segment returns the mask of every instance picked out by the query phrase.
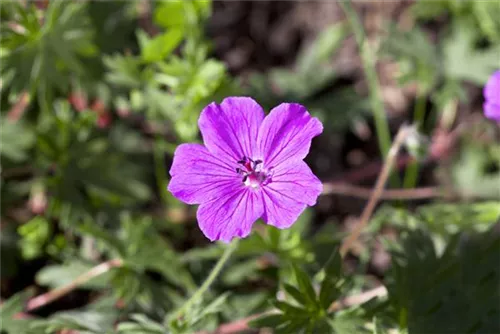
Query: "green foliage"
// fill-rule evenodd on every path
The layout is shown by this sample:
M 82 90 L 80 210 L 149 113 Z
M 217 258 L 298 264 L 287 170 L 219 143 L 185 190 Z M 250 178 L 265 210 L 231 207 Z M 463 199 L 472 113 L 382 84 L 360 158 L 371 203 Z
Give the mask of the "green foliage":
M 272 327 L 276 333 L 302 332 L 307 333 L 324 332 L 341 333 L 348 333 L 347 328 L 351 329 L 355 328 L 359 329 L 360 320 L 352 318 L 349 320 L 351 326 L 348 326 L 345 318 L 341 315 L 334 314 L 332 319 L 330 316 L 330 307 L 334 301 L 338 300 L 342 294 L 346 284 L 346 280 L 341 273 L 341 260 L 339 252 L 335 250 L 331 257 L 322 270 L 318 274 L 323 277 L 318 294 L 315 290 L 313 280 L 300 268 L 296 265 L 292 265 L 296 285 L 292 285 L 288 283 L 282 284 L 287 297 L 285 300 L 277 300 L 272 302 L 273 306 L 278 310 L 278 313 L 267 314 L 253 321 L 252 325 L 258 328 L 265 327 Z
M 451 176 L 454 184 L 459 192 L 468 197 L 493 198 L 497 199 L 500 198 L 500 144 L 496 143 L 490 144 L 471 141 L 464 142 L 462 150 L 458 153 L 451 170 Z
M 43 248 L 51 235 L 51 229 L 50 225 L 48 221 L 42 217 L 34 217 L 34 218 L 19 228 L 19 233 L 22 238 L 20 246 L 22 253 L 23 258 L 28 259 L 32 259 L 37 257 L 43 253 Z
M 145 31 L 139 30 L 137 36 L 140 52 L 138 56 L 115 55 L 104 58 L 104 62 L 109 71 L 106 75 L 107 81 L 121 93 L 114 102 L 117 108 L 125 106 L 135 112 L 145 113 L 148 119 L 158 121 L 170 120 L 176 133 L 182 141 L 193 141 L 197 134 L 196 121 L 203 106 L 215 97 L 231 94 L 234 89 L 227 75 L 224 65 L 218 61 L 208 58 L 208 45 L 203 39 L 201 25 L 209 13 L 208 1 L 164 1 L 158 3 L 154 15 L 155 22 L 167 31 L 150 38 Z M 182 43 L 179 54 L 173 52 Z
M 496 41 L 499 36 L 492 38 L 491 43 L 484 46 L 480 46 L 481 39 L 489 38 L 476 29 L 475 19 L 487 24 L 484 17 L 478 18 L 475 12 L 472 13 L 472 20 L 469 11 L 474 6 L 475 2 L 463 2 L 459 5 L 454 1 L 437 1 L 431 6 L 424 7 L 421 3 L 415 4 L 413 8 L 415 12 L 423 17 L 437 17 L 453 8 L 451 12 L 458 10 L 461 14 L 457 15 L 447 29 L 438 32 L 438 37 L 441 41 L 437 45 L 431 41 L 429 33 L 418 26 L 414 26 L 411 30 L 403 31 L 395 25 L 390 25 L 388 34 L 382 43 L 381 55 L 396 60 L 399 66 L 399 80 L 402 85 L 410 83 L 417 83 L 420 95 L 425 96 L 429 95 L 440 111 L 452 100 L 465 100 L 467 95 L 460 83 L 464 81 L 484 85 L 493 71 L 498 67 L 498 55 L 500 50 Z M 487 1 L 477 6 L 482 12 L 487 5 Z M 489 13 L 500 10 L 496 8 Z M 463 10 L 457 7 L 468 8 Z
M 74 113 L 66 101 L 57 101 L 55 105 L 55 116 L 46 125 L 46 131 L 38 133 L 36 150 L 38 157 L 36 166 L 43 170 L 51 170 L 52 174 L 45 177 L 45 183 L 48 191 L 52 193 L 50 204 L 53 215 L 62 215 L 68 223 L 80 219 L 87 213 L 119 207 L 147 200 L 150 195 L 150 191 L 144 183 L 144 172 L 143 167 L 134 162 L 131 155 L 126 156 L 123 151 L 123 147 L 92 128 L 92 115 L 88 113 Z M 127 141 L 133 134 L 127 130 L 117 128 L 123 141 Z
M 473 231 L 482 232 L 489 228 L 499 220 L 500 216 L 500 206 L 498 201 L 483 201 L 485 202 L 465 203 L 456 204 L 450 203 L 436 203 L 419 206 L 414 212 L 410 212 L 406 209 L 387 206 L 380 208 L 373 220 L 371 227 L 374 233 L 382 228 L 382 224 L 388 224 L 399 227 L 408 227 L 414 229 L 424 226 L 435 234 L 445 237 L 456 233 L 460 231 Z
M 500 238 L 493 228 L 483 233 L 456 235 L 440 254 L 438 253 L 429 234 L 422 230 L 411 231 L 404 235 L 400 249 L 393 249 L 391 255 L 393 260 L 392 277 L 388 284 L 390 302 L 394 309 L 394 320 L 398 321 L 401 327 L 407 327 L 409 332 L 424 333 L 492 333 L 500 330 L 496 315 L 500 312 L 498 301 L 500 297 L 499 292 L 500 271 L 497 269 L 500 251 Z
M 417 81 L 423 90 L 428 92 L 435 87 L 443 71 L 441 69 L 441 62 L 438 52 L 427 37 L 423 30 L 417 27 L 409 31 L 402 31 L 392 24 L 389 28 L 389 36 L 382 45 L 381 52 L 382 56 L 389 56 L 398 60 L 400 73 L 399 78 L 400 84 L 406 84 L 412 81 Z
M 33 295 L 33 291 L 28 290 L 16 294 L 6 301 L 0 306 L 0 322 L 2 325 L 2 331 L 6 331 L 8 333 L 25 333 L 29 334 L 29 331 L 27 329 L 31 321 L 26 319 L 16 319 L 15 315 L 23 310 L 24 305 L 29 298 Z
M 42 20 L 40 13 L 32 3 L 25 7 L 17 2 L 8 2 L 2 13 L 2 45 L 0 74 L 3 82 L 2 93 L 8 88 L 8 97 L 11 102 L 15 99 L 25 90 L 33 96 L 37 94 L 40 105 L 47 112 L 53 98 L 57 93 L 67 93 L 72 79 L 87 80 L 90 73 L 86 70 L 84 61 L 98 52 L 92 41 L 93 32 L 87 12 L 87 2 L 81 2 L 51 1 L 49 6 Z
M 470 28 L 478 38 L 488 38 L 492 43 L 500 41 L 500 24 L 497 19 L 500 14 L 500 9 L 494 1 L 464 1 L 441 0 L 433 2 L 433 6 L 427 6 L 422 3 L 416 3 L 412 8 L 413 12 L 417 18 L 426 20 L 435 19 L 447 14 L 451 14 L 450 17 L 453 22 L 462 22 L 466 21 L 470 24 Z
M 497 44 L 483 50 L 476 50 L 473 32 L 469 29 L 467 25 L 457 23 L 448 39 L 444 45 L 444 59 L 443 63 L 445 72 L 447 76 L 453 79 L 470 81 L 479 84 L 485 84 L 491 74 L 498 66 L 498 56 L 500 48 Z M 462 66 L 465 62 L 468 66 Z
M 3 145 L 0 153 L 3 158 L 15 162 L 21 162 L 29 157 L 28 156 L 27 151 L 31 148 L 34 143 L 35 136 L 26 125 L 21 122 L 13 122 L 3 118 L 1 121 L 2 126 L 2 130 L 0 133 L 0 140 Z
M 197 226 L 193 208 L 188 208 L 168 194 L 168 167 L 177 144 L 201 140 L 196 123 L 203 106 L 231 95 L 251 95 L 268 110 L 282 102 L 300 102 L 324 122 L 324 136 L 343 137 L 349 127 L 365 117 L 369 107 L 350 80 L 358 76 L 350 72 L 340 75 L 335 60 L 348 35 L 345 23 L 335 23 L 301 46 L 291 68 L 272 68 L 264 72 L 230 76 L 224 62 L 213 57 L 212 43 L 205 30 L 212 11 L 211 1 L 55 1 L 46 2 L 12 1 L 0 5 L 0 56 L 1 258 L 2 300 L 0 314 L 3 334 L 49 334 L 73 331 L 84 334 L 180 334 L 216 330 L 220 325 L 263 314 L 252 326 L 271 329 L 273 333 L 407 334 L 412 333 L 498 333 L 499 280 L 500 158 L 497 125 L 489 122 L 466 123 L 455 150 L 445 159 L 437 160 L 438 182 L 453 190 L 455 198 L 434 199 L 406 206 L 398 202 L 378 208 L 351 255 L 342 260 L 337 249 L 347 230 L 337 219 L 360 213 L 325 196 L 315 208 L 307 208 L 292 227 L 281 230 L 257 221 L 253 233 L 242 241 L 202 297 L 195 294 L 226 250 L 225 243 L 207 244 Z M 412 6 L 418 22 L 409 32 L 391 27 L 379 55 L 398 61 L 401 84 L 417 84 L 423 102 L 428 95 L 440 110 L 458 101 L 460 111 L 475 110 L 474 94 L 498 65 L 498 8 L 486 1 L 462 2 L 443 0 L 429 6 L 418 2 Z M 61 299 L 29 312 L 33 296 L 77 282 L 76 286 Z M 388 288 L 389 296 L 358 304 L 344 302 L 380 284 Z M 417 136 L 406 143 L 408 153 L 420 157 L 427 140 Z M 391 268 L 379 269 L 374 260 L 390 253 Z M 447 23 L 435 31 L 419 22 L 436 19 Z M 197 297 L 191 306 L 176 316 L 192 295 Z M 81 281 L 97 268 L 101 275 Z M 329 147 L 317 148 L 328 155 Z
M 249 79 L 249 86 L 247 90 L 247 94 L 256 98 L 268 110 L 284 101 L 293 101 L 305 105 L 312 114 L 322 120 L 329 130 L 339 131 L 348 128 L 353 122 L 365 116 L 368 108 L 368 103 L 359 97 L 353 89 L 347 88 L 332 91 L 331 89 L 340 78 L 330 63 L 337 50 L 341 47 L 347 33 L 346 25 L 337 24 L 327 28 L 311 43 L 300 50 L 293 70 L 277 68 L 271 70 L 265 74 L 254 74 Z

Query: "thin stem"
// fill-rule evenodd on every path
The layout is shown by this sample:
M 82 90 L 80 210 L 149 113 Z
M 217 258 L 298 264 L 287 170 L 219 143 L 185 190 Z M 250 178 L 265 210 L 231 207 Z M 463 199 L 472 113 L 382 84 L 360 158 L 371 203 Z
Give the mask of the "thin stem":
M 218 276 L 226 263 L 232 254 L 237 248 L 240 239 L 234 239 L 228 246 L 225 250 L 221 257 L 212 270 L 209 275 L 203 283 L 195 293 L 174 313 L 174 318 L 178 318 L 182 316 L 185 312 L 187 310 L 205 293 Z
M 349 250 L 353 245 L 361 233 L 361 232 L 367 223 L 373 212 L 377 203 L 381 196 L 395 160 L 402 145 L 409 134 L 413 131 L 413 127 L 403 126 L 398 132 L 386 158 L 384 165 L 381 172 L 378 177 L 374 190 L 367 204 L 364 209 L 359 222 L 354 230 L 342 244 L 340 250 L 341 255 L 344 257 Z
M 426 103 L 426 94 L 419 92 L 417 98 L 415 106 L 414 118 L 413 120 L 416 125 L 423 128 L 424 124 L 424 120 Z M 403 183 L 403 188 L 413 188 L 416 186 L 418 174 L 419 167 L 419 163 L 416 161 L 412 161 L 408 166 L 405 172 L 405 175 Z
M 32 311 L 40 307 L 50 303 L 55 300 L 63 296 L 77 288 L 81 285 L 96 277 L 101 275 L 109 271 L 113 268 L 119 267 L 123 265 L 123 261 L 120 259 L 113 259 L 98 265 L 87 272 L 79 276 L 73 281 L 66 285 L 55 289 L 43 294 L 33 298 L 29 300 L 26 307 L 27 311 Z
M 373 115 L 375 122 L 376 131 L 379 145 L 383 157 L 387 156 L 391 144 L 389 127 L 384 108 L 381 98 L 380 89 L 375 68 L 375 61 L 373 56 L 373 52 L 370 48 L 364 32 L 363 26 L 357 14 L 352 6 L 351 1 L 339 1 L 338 3 L 343 10 L 353 30 L 357 44 L 360 49 L 363 65 L 370 91 L 370 98 Z

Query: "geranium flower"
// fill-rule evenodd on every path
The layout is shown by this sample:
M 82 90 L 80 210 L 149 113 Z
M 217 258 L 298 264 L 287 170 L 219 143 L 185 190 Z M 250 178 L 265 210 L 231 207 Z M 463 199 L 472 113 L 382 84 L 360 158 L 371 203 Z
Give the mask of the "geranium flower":
M 312 117 L 302 105 L 293 103 L 283 103 L 271 110 L 267 118 L 259 104 L 249 97 L 230 97 L 223 100 L 221 104 L 211 103 L 202 112 L 198 122 L 205 146 L 198 144 L 182 144 L 176 149 L 172 166 L 170 170 L 171 180 L 167 189 L 176 197 L 187 204 L 200 204 L 197 212 L 198 224 L 205 236 L 211 240 L 231 241 L 235 237 L 245 237 L 250 234 L 253 223 L 260 218 L 268 224 L 281 229 L 290 227 L 297 219 L 307 206 L 313 206 L 322 191 L 322 184 L 303 160 L 309 151 L 312 138 L 320 134 L 324 128 L 317 118 Z
M 500 70 L 497 70 L 489 79 L 487 83 L 484 88 L 483 92 L 485 100 L 483 107 L 485 116 L 490 119 L 500 122 Z

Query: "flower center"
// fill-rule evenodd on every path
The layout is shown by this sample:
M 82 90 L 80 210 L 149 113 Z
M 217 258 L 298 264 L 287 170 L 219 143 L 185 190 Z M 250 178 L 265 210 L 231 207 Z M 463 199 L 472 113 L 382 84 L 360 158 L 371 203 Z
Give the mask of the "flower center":
M 247 186 L 255 189 L 266 184 L 270 182 L 271 175 L 270 171 L 267 171 L 263 166 L 262 160 L 253 160 L 247 157 L 244 157 L 236 163 L 242 165 L 242 167 L 235 168 L 237 173 L 243 176 L 242 182 Z

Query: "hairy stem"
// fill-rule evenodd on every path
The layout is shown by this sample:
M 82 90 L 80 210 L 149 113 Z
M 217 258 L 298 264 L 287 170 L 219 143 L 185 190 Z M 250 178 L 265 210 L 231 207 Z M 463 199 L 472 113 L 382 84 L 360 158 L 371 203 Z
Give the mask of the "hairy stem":
M 196 292 L 174 313 L 174 318 L 178 318 L 182 316 L 195 302 L 197 302 L 208 289 L 218 276 L 226 263 L 229 259 L 232 254 L 237 248 L 240 239 L 234 239 L 228 246 L 206 279 Z

